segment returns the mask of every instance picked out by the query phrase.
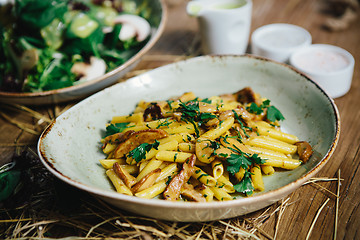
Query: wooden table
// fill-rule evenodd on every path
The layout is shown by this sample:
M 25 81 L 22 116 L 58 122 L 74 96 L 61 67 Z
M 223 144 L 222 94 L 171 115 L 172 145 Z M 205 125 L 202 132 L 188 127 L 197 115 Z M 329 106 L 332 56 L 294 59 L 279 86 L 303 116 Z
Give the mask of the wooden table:
M 262 239 L 272 238 L 283 239 L 306 239 L 307 235 L 312 239 L 333 239 L 336 234 L 336 239 L 360 239 L 360 180 L 360 86 L 360 69 L 358 63 L 356 63 L 352 85 L 350 91 L 344 96 L 335 100 L 341 116 L 341 137 L 335 152 L 329 163 L 316 176 L 320 178 L 334 178 L 334 181 L 320 181 L 315 184 L 307 184 L 297 190 L 282 202 L 278 203 L 279 210 L 274 217 L 269 218 L 257 231 L 268 233 L 257 235 Z M 349 51 L 355 58 L 356 62 L 360 61 L 360 17 L 343 31 L 331 32 L 323 28 L 323 23 L 329 15 L 325 12 L 327 5 L 326 1 L 299 0 L 253 0 L 252 31 L 262 25 L 281 22 L 295 24 L 303 27 L 311 33 L 313 38 L 313 43 L 324 43 L 339 46 Z M 199 54 L 199 45 L 198 26 L 196 20 L 186 15 L 185 11 L 186 1 L 182 0 L 167 0 L 168 12 L 168 21 L 163 34 L 159 41 L 140 63 L 135 70 L 151 69 L 177 60 L 184 56 L 191 56 Z M 35 148 L 38 134 L 47 123 L 39 123 L 34 116 L 26 111 L 12 111 L 2 108 L 0 120 L 0 164 L 10 161 L 16 149 L 28 145 Z M 33 108 L 32 109 L 42 113 L 48 113 L 49 118 L 54 118 L 65 106 L 56 106 Z M 339 174 L 342 179 L 337 199 L 338 182 Z M 18 122 L 29 124 L 29 127 L 17 126 Z M 31 133 L 25 130 L 32 129 L 36 132 Z

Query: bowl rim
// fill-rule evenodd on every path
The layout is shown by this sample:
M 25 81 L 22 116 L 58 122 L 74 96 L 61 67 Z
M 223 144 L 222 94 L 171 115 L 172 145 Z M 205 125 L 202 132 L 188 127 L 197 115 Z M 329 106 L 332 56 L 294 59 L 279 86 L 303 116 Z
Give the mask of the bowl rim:
M 54 175 L 58 178 L 72 186 L 92 194 L 115 200 L 120 200 L 123 202 L 128 202 L 135 203 L 139 205 L 158 207 L 166 209 L 183 209 L 194 208 L 198 209 L 227 208 L 237 206 L 244 206 L 271 199 L 274 196 L 279 196 L 286 195 L 298 188 L 303 184 L 311 177 L 315 175 L 330 159 L 334 152 L 338 143 L 340 135 L 340 115 L 337 107 L 333 99 L 315 82 L 292 66 L 265 58 L 248 54 L 243 55 L 209 55 L 196 57 L 165 65 L 161 67 L 157 68 L 152 71 L 183 62 L 198 60 L 198 59 L 210 57 L 217 57 L 221 58 L 226 57 L 246 57 L 256 59 L 267 62 L 271 62 L 278 65 L 281 65 L 295 72 L 315 85 L 320 92 L 324 95 L 329 102 L 334 113 L 335 123 L 335 135 L 332 140 L 332 143 L 327 152 L 317 165 L 301 177 L 279 188 L 270 191 L 257 194 L 253 196 L 226 201 L 221 202 L 217 201 L 201 203 L 197 202 L 190 202 L 168 201 L 161 199 L 145 199 L 133 196 L 129 196 L 124 194 L 120 194 L 113 190 L 113 192 L 96 188 L 72 179 L 69 177 L 63 174 L 54 167 L 50 160 L 46 158 L 45 153 L 43 153 L 42 148 L 43 140 L 49 133 L 56 123 L 55 119 L 43 132 L 38 140 L 37 149 L 39 157 L 44 166 Z M 148 73 L 144 73 L 130 79 L 139 77 Z M 77 104 L 67 111 L 75 108 L 79 105 Z
M 0 91 L 0 97 L 2 96 L 10 99 L 11 97 L 18 98 L 23 98 L 42 97 L 54 95 L 59 94 L 66 94 L 66 93 L 82 89 L 97 83 L 101 82 L 111 76 L 115 75 L 140 60 L 157 42 L 161 36 L 164 31 L 168 16 L 168 11 L 167 6 L 164 0 L 158 0 L 161 6 L 162 13 L 160 22 L 158 27 L 154 35 L 152 35 L 148 42 L 139 51 L 123 64 L 101 76 L 96 78 L 89 81 L 84 82 L 80 84 L 58 89 L 44 91 L 38 92 L 12 92 Z

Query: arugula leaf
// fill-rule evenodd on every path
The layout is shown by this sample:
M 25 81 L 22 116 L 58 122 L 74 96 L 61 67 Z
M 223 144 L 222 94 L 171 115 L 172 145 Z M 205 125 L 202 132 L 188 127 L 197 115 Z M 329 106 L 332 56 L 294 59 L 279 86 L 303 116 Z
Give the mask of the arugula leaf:
M 118 133 L 119 133 L 125 130 L 128 126 L 126 126 L 130 123 L 126 122 L 124 123 L 119 123 L 111 124 L 106 127 L 106 130 L 105 137 Z
M 253 188 L 251 177 L 252 173 L 248 171 L 245 171 L 243 179 L 237 184 L 235 185 L 234 186 L 235 191 L 246 194 L 247 196 L 252 195 L 252 194 L 254 190 L 254 186 Z
M 130 157 L 132 157 L 136 162 L 140 162 L 141 160 L 146 158 L 146 153 L 150 151 L 153 147 L 154 148 L 157 150 L 159 145 L 159 141 L 155 140 L 156 141 L 152 144 L 146 143 L 141 144 L 137 147 L 129 152 L 127 156 Z
M 281 112 L 275 107 L 273 106 L 271 106 L 267 108 L 267 119 L 271 121 L 271 122 L 280 121 L 285 119 Z
M 29 26 L 33 27 L 40 28 L 44 27 L 51 23 L 56 17 L 62 17 L 68 9 L 68 1 L 56 0 L 48 0 L 44 1 L 32 0 L 16 0 L 15 4 L 16 8 L 15 7 L 16 14 L 20 21 L 22 22 L 23 26 L 29 27 Z

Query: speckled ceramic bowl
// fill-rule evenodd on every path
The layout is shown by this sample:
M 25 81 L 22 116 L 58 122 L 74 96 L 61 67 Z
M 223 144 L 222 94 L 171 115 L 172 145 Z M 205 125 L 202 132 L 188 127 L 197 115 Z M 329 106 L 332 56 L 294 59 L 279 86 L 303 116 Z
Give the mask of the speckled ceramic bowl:
M 106 89 L 90 97 L 76 105 L 57 118 L 44 132 L 38 142 L 38 153 L 44 165 L 57 177 L 67 183 L 92 194 L 122 209 L 150 217 L 175 221 L 207 221 L 235 217 L 263 208 L 281 199 L 299 187 L 307 180 L 318 172 L 330 159 L 338 142 L 340 130 L 340 122 L 338 110 L 331 98 L 315 83 L 289 66 L 250 56 L 205 56 L 191 59 L 165 66 L 151 71 Z M 105 172 L 98 160 L 104 158 L 101 151 L 99 142 L 103 135 L 105 125 L 115 115 L 130 114 L 139 100 L 164 100 L 181 94 L 187 91 L 192 91 L 200 97 L 207 97 L 221 94 L 235 92 L 246 86 L 250 86 L 257 92 L 266 97 L 282 112 L 286 119 L 283 123 L 283 130 L 296 135 L 301 139 L 310 142 L 316 152 L 307 163 L 292 171 L 279 171 L 273 175 L 264 177 L 265 191 L 246 198 L 240 197 L 235 200 L 223 202 L 216 201 L 207 203 L 185 202 L 174 202 L 157 199 L 148 200 L 116 193 L 106 177 Z
M 134 55 L 124 63 L 113 70 L 99 77 L 81 84 L 59 89 L 40 92 L 28 93 L 4 92 L 0 91 L 0 102 L 14 103 L 28 105 L 43 105 L 54 104 L 72 101 L 84 98 L 98 91 L 115 83 L 128 72 L 134 68 L 145 54 L 152 48 L 159 39 L 164 29 L 167 18 L 167 11 L 165 5 L 164 0 L 145 1 L 141 0 L 123 0 L 126 2 L 131 2 L 132 5 L 136 4 L 149 9 L 150 13 L 146 18 L 151 26 L 151 33 L 150 40 Z

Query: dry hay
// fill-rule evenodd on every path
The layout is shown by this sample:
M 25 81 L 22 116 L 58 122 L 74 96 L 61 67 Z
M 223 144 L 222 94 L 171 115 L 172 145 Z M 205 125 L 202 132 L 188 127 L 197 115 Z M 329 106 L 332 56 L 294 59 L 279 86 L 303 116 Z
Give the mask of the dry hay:
M 43 167 L 33 148 L 37 142 L 24 143 L 19 141 L 20 135 L 13 144 L 0 144 L 0 147 L 15 148 L 14 160 L 17 168 L 22 171 L 21 182 L 11 197 L 0 204 L 0 239 L 50 239 L 54 238 L 77 239 L 190 239 L 198 240 L 205 239 L 276 239 L 281 226 L 282 217 L 287 208 L 294 203 L 290 196 L 269 207 L 248 215 L 225 220 L 197 223 L 186 223 L 165 221 L 139 216 L 113 207 L 91 195 L 67 185 L 54 177 Z M 60 107 L 56 106 L 45 114 L 40 113 L 26 107 L 17 105 L 3 105 L 0 114 L 8 123 L 16 126 L 23 131 L 36 135 L 50 122 L 72 105 Z M 333 198 L 336 205 L 334 239 L 336 239 L 340 188 L 340 169 L 337 178 L 313 178 L 303 185 L 310 184 L 329 197 L 317 211 L 307 235 L 310 239 L 313 227 L 326 204 Z M 35 124 L 19 121 L 11 117 L 7 111 L 17 112 L 26 115 L 35 120 Z M 337 192 L 333 193 L 318 182 L 337 182 Z M 274 231 L 270 234 L 263 229 L 268 222 L 275 222 Z M 142 73 L 139 71 L 131 75 Z

